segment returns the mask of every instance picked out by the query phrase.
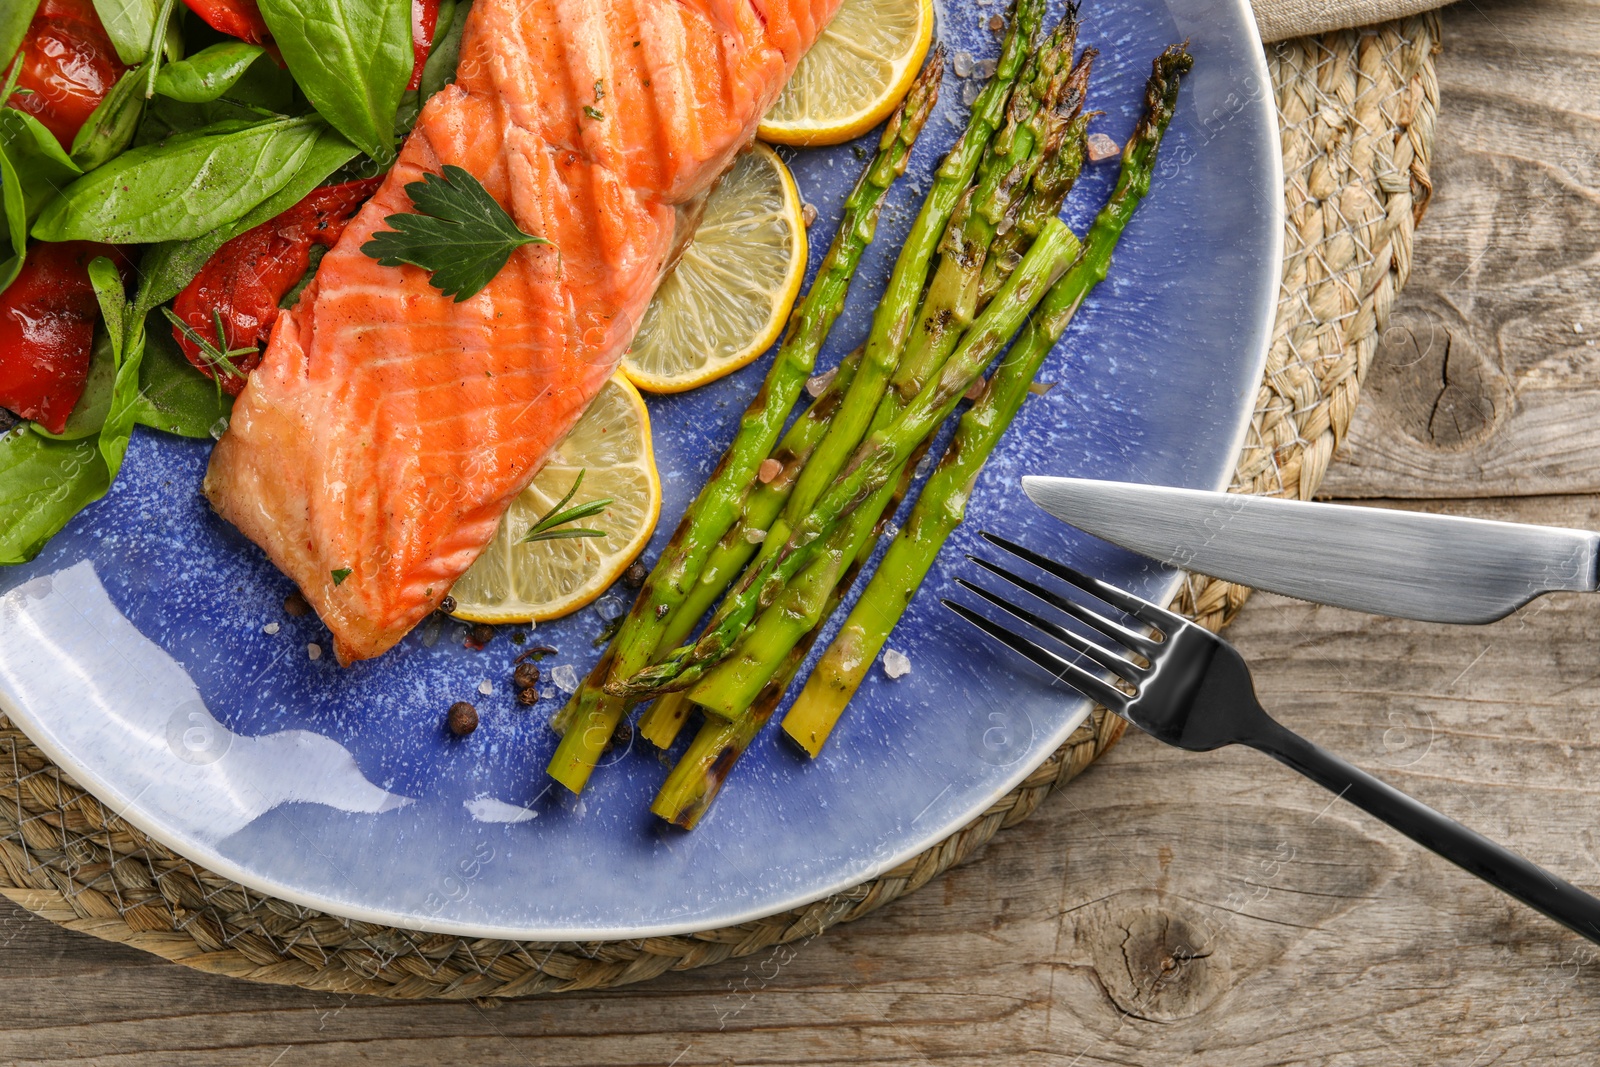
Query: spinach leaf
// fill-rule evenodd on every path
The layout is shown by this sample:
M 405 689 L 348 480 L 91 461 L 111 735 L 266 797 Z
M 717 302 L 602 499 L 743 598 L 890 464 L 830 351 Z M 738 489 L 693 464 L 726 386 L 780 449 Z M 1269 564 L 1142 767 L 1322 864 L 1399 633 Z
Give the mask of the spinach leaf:
M 138 399 L 134 406 L 134 419 L 140 425 L 190 438 L 206 438 L 231 411 L 233 400 L 212 380 L 202 374 L 188 362 L 172 337 L 171 328 L 153 311 L 146 321 L 144 354 L 140 365 Z
M 38 6 L 40 0 L 9 0 L 0 11 L 0 69 L 7 67 L 20 48 Z
M 358 150 L 335 131 L 324 127 L 305 160 L 282 188 L 239 218 L 213 231 L 192 239 L 157 244 L 145 252 L 141 264 L 142 283 L 135 302 L 141 315 L 176 296 L 198 272 L 208 259 L 228 240 L 272 218 L 291 207 L 357 154 Z
M 235 220 L 286 185 L 311 154 L 326 127 L 312 118 L 281 118 L 243 126 L 230 125 L 215 132 L 178 135 L 163 143 L 131 149 L 74 182 L 46 207 L 31 231 L 40 240 L 58 241 L 83 239 L 114 243 L 146 243 L 199 237 Z
M 52 434 L 36 424 L 31 431 L 46 437 L 61 440 L 77 440 L 98 435 L 103 426 L 110 408 L 117 370 L 112 338 L 105 328 L 95 330 L 89 371 L 84 391 L 70 415 L 65 428 L 60 434 Z
M 292 75 L 319 114 L 372 158 L 386 163 L 394 157 L 393 132 L 396 113 L 415 62 L 411 38 L 411 5 L 409 0 L 261 0 L 260 9 Z
M 94 0 L 94 7 L 122 62 L 131 66 L 141 63 L 148 55 L 160 5 L 159 0 Z
M 134 423 L 139 390 L 140 366 L 145 345 L 145 323 L 143 318 L 130 314 L 121 274 L 107 257 L 95 257 L 88 266 L 88 274 L 101 310 L 116 369 L 108 410 L 98 437 L 99 450 L 110 479 L 114 480 L 118 473 L 128 445 Z
M 0 437 L 0 564 L 17 564 L 32 559 L 49 539 L 86 505 L 104 495 L 111 480 L 94 438 L 72 441 L 55 441 L 42 436 L 28 426 Z
M 441 0 L 434 43 L 425 64 L 419 87 L 422 102 L 454 80 L 459 58 L 463 27 L 471 7 L 470 0 L 457 3 L 452 0 Z
M 127 70 L 92 113 L 74 138 L 71 149 L 71 160 L 85 172 L 93 170 L 125 150 L 133 140 L 141 119 L 145 100 L 143 90 L 146 77 L 145 64 Z
M 164 96 L 187 103 L 205 103 L 215 100 L 229 90 L 265 51 L 262 47 L 241 41 L 232 41 L 213 45 L 179 62 L 167 64 L 156 74 L 155 91 Z
M 47 202 L 82 172 L 65 154 L 53 135 L 32 116 L 12 108 L 0 107 L 0 215 L 11 254 L 0 259 L 0 290 L 4 290 L 15 278 L 24 262 L 28 229 Z

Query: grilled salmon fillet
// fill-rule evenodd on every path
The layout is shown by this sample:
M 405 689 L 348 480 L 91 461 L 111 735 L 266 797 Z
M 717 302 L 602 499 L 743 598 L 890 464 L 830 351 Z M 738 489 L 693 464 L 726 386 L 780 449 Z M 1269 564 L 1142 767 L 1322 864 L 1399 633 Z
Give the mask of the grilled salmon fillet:
M 744 144 L 840 0 L 476 0 L 465 28 L 456 82 L 428 101 L 385 183 L 348 226 L 295 307 L 281 316 L 211 458 L 204 489 L 217 511 L 254 541 L 300 588 L 331 630 L 341 664 L 380 655 L 434 609 L 493 537 L 502 514 L 581 414 L 620 360 L 697 203 Z M 412 210 L 404 186 L 447 164 L 472 172 L 525 230 L 553 243 L 522 247 L 484 290 L 460 304 L 438 293 L 420 267 L 382 267 L 360 249 L 388 215 Z

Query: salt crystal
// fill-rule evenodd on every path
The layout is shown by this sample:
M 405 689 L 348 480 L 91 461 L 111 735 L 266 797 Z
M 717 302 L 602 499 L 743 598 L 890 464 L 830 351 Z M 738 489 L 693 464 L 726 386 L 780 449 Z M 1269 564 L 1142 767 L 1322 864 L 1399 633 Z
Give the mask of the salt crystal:
M 974 60 L 970 52 L 962 51 L 955 54 L 953 58 L 953 69 L 956 76 L 964 78 L 970 76 L 974 68 Z
M 909 658 L 898 650 L 888 649 L 883 656 L 883 668 L 886 676 L 892 679 L 898 679 L 910 673 L 911 665 Z
M 1574 332 L 1581 335 L 1584 331 L 1583 323 L 1579 322 L 1574 322 L 1573 327 Z
M 312 661 L 316 661 L 320 659 L 324 651 L 318 643 L 308 643 L 307 648 L 308 658 Z
M 770 457 L 763 461 L 758 470 L 757 477 L 762 484 L 769 484 L 781 473 L 783 466 L 779 460 Z
M 607 594 L 595 602 L 592 609 L 604 620 L 609 622 L 626 613 L 627 605 L 621 597 L 611 594 Z
M 1048 394 L 1054 388 L 1056 383 L 1052 382 L 1041 382 L 1035 381 L 1030 383 L 1029 388 L 1030 395 L 1041 396 Z
M 210 434 L 214 439 L 219 440 L 226 433 L 229 423 L 228 417 L 224 416 L 218 418 L 211 426 L 209 430 Z
M 807 202 L 802 205 L 802 221 L 804 226 L 808 229 L 813 225 L 818 215 L 818 211 L 813 204 Z
M 808 377 L 805 388 L 808 394 L 813 398 L 820 396 L 827 388 L 837 375 L 838 367 L 836 366 L 823 373 Z
M 479 693 L 485 696 L 493 695 L 493 683 L 486 679 L 480 682 L 477 688 Z
M 1087 152 L 1089 160 L 1097 163 L 1117 156 L 1121 151 L 1121 147 L 1110 137 L 1102 133 L 1097 132 L 1089 135 L 1087 139 Z
M 576 669 L 572 664 L 563 664 L 555 667 L 550 673 L 550 678 L 557 688 L 566 693 L 575 692 L 578 687 L 578 679 Z
M 977 64 L 976 70 L 977 74 L 986 79 L 993 77 L 997 69 L 997 60 L 993 58 L 983 60 Z
M 539 696 L 541 700 L 548 700 L 553 699 L 556 695 L 556 689 L 549 687 L 539 690 Z
M 974 103 L 981 94 L 981 87 L 975 82 L 969 82 L 964 83 L 961 94 L 961 103 L 965 106 L 969 107 Z
M 276 635 L 280 629 L 280 625 L 276 622 L 272 622 L 263 627 L 263 632 L 268 635 Z
M 766 539 L 767 531 L 759 529 L 748 528 L 743 531 L 743 539 L 752 544 L 760 544 Z
M 893 540 L 900 531 L 900 527 L 896 524 L 890 521 L 883 529 L 882 534 L 882 538 L 886 540 Z

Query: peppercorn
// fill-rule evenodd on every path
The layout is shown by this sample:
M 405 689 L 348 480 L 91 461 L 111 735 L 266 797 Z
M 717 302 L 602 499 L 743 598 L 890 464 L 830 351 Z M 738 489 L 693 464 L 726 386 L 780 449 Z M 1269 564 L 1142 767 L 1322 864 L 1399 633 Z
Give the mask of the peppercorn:
M 451 733 L 459 737 L 464 737 L 474 732 L 480 722 L 477 710 L 473 704 L 463 701 L 459 701 L 449 706 L 447 724 Z
M 535 663 L 528 661 L 523 661 L 517 664 L 513 674 L 513 682 L 516 687 L 524 689 L 536 686 L 540 680 L 541 672 Z
M 496 632 L 494 626 L 483 623 L 478 623 L 473 626 L 470 632 L 470 636 L 473 643 L 481 648 L 491 642 Z
M 622 581 L 625 587 L 635 589 L 640 588 L 648 576 L 648 571 L 641 561 L 636 560 L 625 570 Z
M 516 698 L 519 704 L 529 707 L 533 706 L 538 702 L 539 696 L 536 688 L 530 686 L 519 689 L 516 694 Z
M 446 615 L 453 614 L 457 609 L 457 603 L 454 597 L 447 595 L 439 603 L 438 610 Z
M 283 603 L 283 610 L 290 618 L 301 618 L 310 613 L 310 606 L 301 593 L 297 590 L 288 594 Z

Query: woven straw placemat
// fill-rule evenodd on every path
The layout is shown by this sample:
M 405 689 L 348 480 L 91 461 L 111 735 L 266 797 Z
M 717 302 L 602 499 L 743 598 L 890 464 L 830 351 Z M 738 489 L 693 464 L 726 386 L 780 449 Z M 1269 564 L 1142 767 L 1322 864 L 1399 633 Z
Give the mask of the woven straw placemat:
M 1019 787 L 953 836 L 875 880 L 803 908 L 734 927 L 690 935 L 618 942 L 544 943 L 465 939 L 347 921 L 261 895 L 200 868 L 146 838 L 75 785 L 0 716 L 0 891 L 19 905 L 67 928 L 131 945 L 201 970 L 328 991 L 398 997 L 500 997 L 621 985 L 812 937 L 829 926 L 863 916 L 972 856 L 1001 828 L 1026 818 L 1050 792 L 1072 779 L 1122 735 L 1122 721 L 1099 711 Z M 1267 49 L 1281 120 L 1286 179 L 1287 227 L 1283 284 L 1267 368 L 1234 483 L 1235 491 L 1311 497 L 1354 412 L 1358 389 L 1396 296 L 1409 273 L 1413 229 L 1432 192 L 1427 168 L 1438 101 L 1433 65 L 1440 29 L 1434 16 L 1420 16 L 1371 28 L 1285 42 Z M 1193 577 L 1178 595 L 1179 607 L 1214 629 L 1226 624 L 1246 599 L 1244 588 Z

